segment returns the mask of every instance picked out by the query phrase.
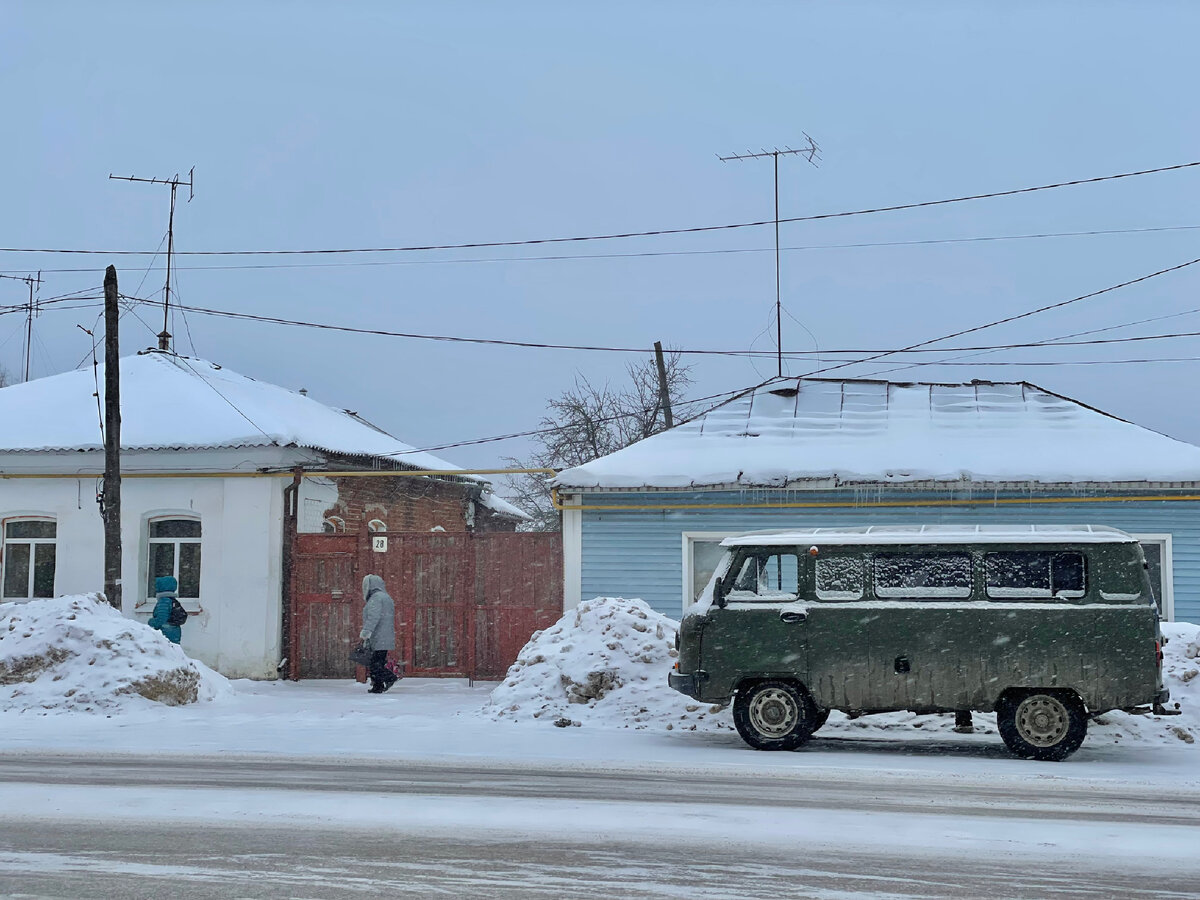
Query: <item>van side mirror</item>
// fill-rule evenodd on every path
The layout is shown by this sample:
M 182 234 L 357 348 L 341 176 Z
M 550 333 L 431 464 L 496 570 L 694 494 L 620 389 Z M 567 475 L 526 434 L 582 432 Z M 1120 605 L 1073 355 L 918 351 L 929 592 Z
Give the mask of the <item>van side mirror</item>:
M 726 606 L 726 591 L 722 581 L 718 581 L 714 586 L 714 604 L 719 608 L 724 609 Z

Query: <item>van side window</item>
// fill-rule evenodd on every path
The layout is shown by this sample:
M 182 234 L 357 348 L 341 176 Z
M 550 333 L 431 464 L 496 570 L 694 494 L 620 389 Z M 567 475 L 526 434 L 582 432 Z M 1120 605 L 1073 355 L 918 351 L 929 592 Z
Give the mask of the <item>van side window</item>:
M 874 557 L 874 583 L 876 596 L 883 598 L 968 598 L 972 588 L 972 565 L 970 555 L 965 553 L 908 553 L 904 554 L 881 554 Z
M 1077 599 L 1086 595 L 1086 558 L 1082 553 L 1045 551 L 997 551 L 985 554 L 985 566 L 988 597 L 996 599 L 1047 599 L 1054 598 Z
M 815 592 L 818 600 L 839 601 L 853 601 L 861 599 L 863 595 L 864 573 L 864 559 L 860 556 L 819 556 L 815 562 Z
M 726 599 L 733 601 L 760 601 L 785 602 L 795 600 L 799 593 L 799 562 L 797 553 L 793 550 L 783 551 L 764 551 L 748 554 L 741 562 Z

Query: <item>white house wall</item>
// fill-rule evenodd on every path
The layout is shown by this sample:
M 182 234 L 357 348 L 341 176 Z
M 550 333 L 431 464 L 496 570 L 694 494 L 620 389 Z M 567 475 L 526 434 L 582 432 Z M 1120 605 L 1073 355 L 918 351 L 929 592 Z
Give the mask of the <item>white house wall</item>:
M 228 478 L 127 478 L 122 485 L 122 530 L 123 612 L 145 623 L 154 605 L 146 598 L 148 519 L 171 514 L 198 516 L 202 522 L 200 605 L 184 627 L 182 645 L 188 654 L 230 677 L 273 678 L 280 656 L 282 528 L 282 492 L 289 479 L 274 477 Z M 0 479 L 0 518 L 31 515 L 52 516 L 57 522 L 56 596 L 103 590 L 103 527 L 95 500 L 96 478 L 91 475 L 79 478 Z

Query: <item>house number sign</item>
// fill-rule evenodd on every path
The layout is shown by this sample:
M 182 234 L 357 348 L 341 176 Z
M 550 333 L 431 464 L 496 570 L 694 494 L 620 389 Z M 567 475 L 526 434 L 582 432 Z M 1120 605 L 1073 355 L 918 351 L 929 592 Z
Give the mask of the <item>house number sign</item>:
M 388 547 L 388 540 L 387 536 L 376 535 L 372 537 L 372 551 L 379 553 L 383 553 L 387 551 Z

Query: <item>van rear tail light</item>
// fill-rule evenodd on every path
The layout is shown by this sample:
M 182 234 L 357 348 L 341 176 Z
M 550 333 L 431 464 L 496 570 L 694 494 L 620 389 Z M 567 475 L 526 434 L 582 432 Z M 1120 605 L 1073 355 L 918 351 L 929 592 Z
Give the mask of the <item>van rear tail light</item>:
M 1162 649 L 1162 645 L 1160 640 L 1155 640 L 1155 652 L 1157 665 L 1161 668 L 1164 659 Z

